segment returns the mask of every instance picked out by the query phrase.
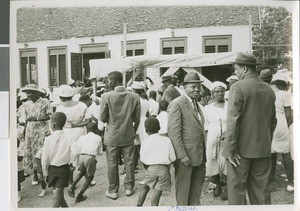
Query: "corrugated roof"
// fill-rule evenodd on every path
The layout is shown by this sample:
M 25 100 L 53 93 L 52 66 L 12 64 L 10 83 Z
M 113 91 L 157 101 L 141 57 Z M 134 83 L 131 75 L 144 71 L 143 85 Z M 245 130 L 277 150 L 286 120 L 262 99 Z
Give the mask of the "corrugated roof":
M 53 40 L 94 36 L 121 34 L 123 30 L 123 23 L 128 23 L 128 32 L 142 32 L 158 30 L 168 28 L 188 28 L 214 26 L 248 25 L 249 21 L 249 15 L 251 15 L 253 24 L 258 24 L 258 7 L 252 6 L 160 6 L 153 6 L 151 7 L 99 7 L 77 8 L 20 8 L 17 12 L 17 42 L 25 42 L 45 40 Z

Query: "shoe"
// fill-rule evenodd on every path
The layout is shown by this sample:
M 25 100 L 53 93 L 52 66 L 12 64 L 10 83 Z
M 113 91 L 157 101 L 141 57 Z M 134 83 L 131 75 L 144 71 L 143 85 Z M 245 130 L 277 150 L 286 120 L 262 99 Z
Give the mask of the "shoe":
M 126 190 L 125 192 L 126 196 L 130 196 L 134 193 L 134 189 L 130 190 Z
M 79 195 L 75 198 L 75 202 L 78 203 L 87 199 L 87 196 L 85 195 Z
M 74 198 L 75 198 L 75 193 L 74 189 L 69 187 L 68 189 L 68 193 L 69 197 Z
M 116 200 L 118 197 L 118 193 L 109 193 L 108 189 L 105 193 L 105 196 L 114 200 Z
M 44 197 L 46 194 L 46 190 L 43 189 L 41 193 L 39 195 L 40 198 Z
M 216 197 L 220 196 L 221 192 L 222 192 L 222 188 L 221 188 L 220 184 L 218 184 L 213 191 L 213 196 Z
M 227 187 L 226 185 L 223 191 L 222 189 L 221 198 L 221 199 L 225 201 L 228 200 Z
M 34 181 L 34 180 L 30 183 L 35 186 L 38 185 L 38 181 Z
M 294 187 L 290 185 L 287 186 L 287 191 L 292 192 L 294 191 Z
M 90 187 L 95 186 L 96 185 L 96 181 L 94 180 L 90 183 Z
M 145 184 L 145 180 L 141 180 L 143 181 L 138 182 L 139 184 L 144 185 Z

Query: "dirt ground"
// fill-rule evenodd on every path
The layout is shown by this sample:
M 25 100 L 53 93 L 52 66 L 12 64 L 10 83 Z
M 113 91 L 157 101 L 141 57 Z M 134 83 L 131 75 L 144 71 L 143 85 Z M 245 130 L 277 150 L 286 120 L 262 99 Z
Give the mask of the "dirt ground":
M 120 175 L 120 185 L 119 196 L 117 200 L 113 200 L 106 198 L 104 194 L 108 186 L 107 175 L 107 169 L 105 151 L 101 156 L 97 156 L 97 168 L 94 180 L 97 182 L 95 186 L 89 188 L 85 194 L 88 198 L 84 201 L 79 203 L 75 203 L 75 200 L 67 195 L 67 190 L 65 190 L 65 198 L 70 208 L 71 207 L 131 207 L 136 206 L 139 191 L 142 186 L 137 182 L 143 180 L 144 172 L 141 165 L 136 176 L 136 180 L 135 191 L 133 195 L 129 197 L 126 196 L 123 184 L 124 175 Z M 44 208 L 52 206 L 53 198 L 53 193 L 51 188 L 47 188 L 47 194 L 42 198 L 37 197 L 41 191 L 41 186 L 39 185 L 35 186 L 31 185 L 32 176 L 29 176 L 22 184 L 22 199 L 18 205 L 21 208 Z M 281 175 L 285 173 L 283 165 L 277 165 L 275 180 L 271 185 L 271 190 L 272 204 L 276 205 L 281 204 L 294 204 L 294 193 L 289 193 L 286 189 L 287 183 Z M 207 177 L 202 191 L 201 202 L 202 205 L 227 205 L 227 201 L 222 201 L 220 197 L 214 198 L 208 190 L 209 179 Z M 176 204 L 174 189 L 174 185 L 172 185 L 171 193 L 163 192 L 160 202 L 160 206 L 171 206 Z M 148 196 L 143 206 L 150 206 L 151 191 Z M 83 178 L 77 185 L 76 194 L 79 192 L 85 178 Z M 174 184 L 174 168 L 171 168 L 172 184 Z M 123 165 L 119 167 L 120 172 L 123 172 Z M 76 169 L 74 174 L 77 174 Z

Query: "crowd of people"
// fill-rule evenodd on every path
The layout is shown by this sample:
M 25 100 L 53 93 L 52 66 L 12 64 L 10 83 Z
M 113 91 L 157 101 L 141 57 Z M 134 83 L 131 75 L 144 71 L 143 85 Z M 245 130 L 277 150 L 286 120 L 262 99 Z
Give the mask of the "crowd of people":
M 136 206 L 142 206 L 150 189 L 153 189 L 151 205 L 158 206 L 162 192 L 171 190 L 171 179 L 170 168 L 175 168 L 175 197 L 178 206 L 200 205 L 201 194 L 205 178 L 209 177 L 214 188 L 212 195 L 228 201 L 230 205 L 246 205 L 246 193 L 250 204 L 271 204 L 270 182 L 274 181 L 277 159 L 277 154 L 281 154 L 287 177 L 287 191 L 294 191 L 294 180 L 292 132 L 293 117 L 292 110 L 292 97 L 288 91 L 290 83 L 286 73 L 278 71 L 273 75 L 269 69 L 257 70 L 258 61 L 252 54 L 238 53 L 234 64 L 234 74 L 227 79 L 227 84 L 220 81 L 214 81 L 209 88 L 209 94 L 205 94 L 198 72 L 188 72 L 180 85 L 176 75 L 162 76 L 162 86 L 156 91 L 147 90 L 144 81 L 134 81 L 130 87 L 123 86 L 123 76 L 121 72 L 115 71 L 109 73 L 105 82 L 98 82 L 96 96 L 92 96 L 93 90 L 79 81 L 72 80 L 68 85 L 60 85 L 56 96 L 49 90 L 42 89 L 31 83 L 18 92 L 17 126 L 18 156 L 18 201 L 21 201 L 21 184 L 32 171 L 32 185 L 42 184 L 39 197 L 45 197 L 47 187 L 53 187 L 54 198 L 53 207 L 68 207 L 63 191 L 66 187 L 68 195 L 78 203 L 88 198 L 84 194 L 89 187 L 96 184 L 94 180 L 96 169 L 96 156 L 105 152 L 107 163 L 107 172 L 108 186 L 104 196 L 117 201 L 120 184 L 119 166 L 123 164 L 125 194 L 129 197 L 135 192 L 135 174 L 141 162 L 145 175 Z M 84 175 L 85 181 L 79 193 L 75 195 L 75 187 Z

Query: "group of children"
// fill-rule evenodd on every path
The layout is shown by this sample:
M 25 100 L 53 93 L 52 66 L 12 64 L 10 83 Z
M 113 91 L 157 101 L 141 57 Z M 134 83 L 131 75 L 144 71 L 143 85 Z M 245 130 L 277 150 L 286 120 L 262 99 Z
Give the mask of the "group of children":
M 68 187 L 68 194 L 71 198 L 75 198 L 76 203 L 83 201 L 87 198 L 84 194 L 87 189 L 90 185 L 94 177 L 96 169 L 96 154 L 100 155 L 102 151 L 102 142 L 101 138 L 97 133 L 97 124 L 91 122 L 86 126 L 87 134 L 80 137 L 76 142 L 67 137 L 63 129 L 66 122 L 66 115 L 61 112 L 56 112 L 51 115 L 50 124 L 52 134 L 45 138 L 43 148 L 39 150 L 35 157 L 35 161 L 39 167 L 38 171 L 41 175 L 41 183 L 42 191 L 38 197 L 44 197 L 46 193 L 46 187 L 53 187 L 54 198 L 53 207 L 69 207 L 64 197 L 64 188 Z M 150 189 L 154 189 L 152 196 L 151 205 L 158 206 L 161 195 L 163 191 L 170 191 L 171 185 L 171 178 L 168 165 L 176 159 L 174 150 L 171 142 L 167 135 L 167 111 L 168 103 L 163 100 L 159 102 L 160 112 L 157 117 L 148 117 L 144 123 L 146 131 L 149 137 L 142 142 L 140 153 L 140 159 L 144 166 L 145 170 L 145 182 L 143 185 L 138 198 L 137 206 L 142 206 Z M 25 180 L 24 171 L 22 167 L 22 159 L 24 155 L 22 151 L 22 142 L 19 136 L 18 141 L 18 201 L 21 201 L 21 183 Z M 79 172 L 76 177 L 73 183 L 69 186 L 69 176 L 71 166 L 76 166 Z M 85 182 L 76 197 L 75 193 L 75 188 L 77 184 L 85 175 Z
M 75 198 L 75 202 L 81 202 L 87 198 L 84 193 L 91 183 L 95 173 L 96 167 L 96 155 L 102 153 L 102 141 L 100 136 L 96 135 L 97 125 L 91 122 L 86 126 L 87 134 L 80 137 L 77 143 L 68 137 L 63 130 L 63 128 L 66 122 L 66 115 L 61 112 L 56 112 L 50 116 L 50 126 L 53 132 L 45 138 L 43 148 L 37 153 L 35 161 L 38 162 L 38 166 L 40 166 L 39 172 L 42 176 L 43 180 L 41 181 L 42 191 L 39 197 L 43 197 L 46 193 L 45 189 L 48 183 L 48 187 L 53 187 L 54 197 L 53 207 L 69 207 L 64 197 L 64 188 L 69 186 L 70 165 L 78 166 L 78 170 L 79 172 L 74 182 L 70 186 L 68 190 L 69 196 Z M 20 192 L 21 190 L 21 183 L 25 180 L 21 162 L 24 155 L 22 151 L 21 141 L 18 139 L 18 198 L 19 202 L 21 198 Z M 84 175 L 85 177 L 85 182 L 79 193 L 75 196 L 75 188 L 77 184 Z

